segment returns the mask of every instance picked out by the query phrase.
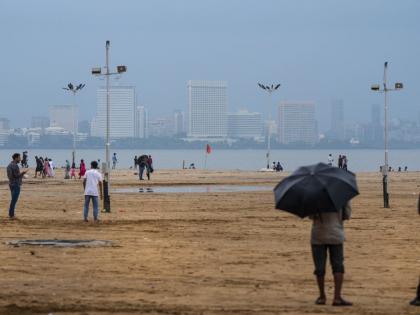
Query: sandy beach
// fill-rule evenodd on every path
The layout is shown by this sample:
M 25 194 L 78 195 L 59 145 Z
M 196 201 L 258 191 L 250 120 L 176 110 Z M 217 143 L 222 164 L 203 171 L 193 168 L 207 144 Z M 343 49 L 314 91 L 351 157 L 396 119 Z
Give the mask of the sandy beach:
M 274 197 L 271 191 L 207 193 L 180 193 L 172 194 L 150 193 L 112 193 L 112 213 L 101 215 L 101 224 L 82 223 L 83 190 L 79 180 L 62 180 L 64 174 L 59 170 L 55 179 L 25 179 L 16 213 L 20 221 L 7 220 L 7 209 L 10 198 L 4 169 L 0 169 L 1 192 L 0 287 L 0 314 L 7 314 L 248 314 L 419 314 L 419 308 L 410 307 L 408 303 L 414 296 L 420 270 L 420 217 L 416 210 L 420 181 L 420 173 L 391 173 L 390 192 L 391 209 L 382 209 L 381 177 L 380 173 L 362 173 L 357 175 L 361 194 L 353 200 L 353 219 L 346 223 L 347 241 L 345 245 L 346 267 L 343 295 L 355 304 L 352 308 L 341 309 L 330 306 L 333 290 L 332 276 L 329 268 L 327 280 L 328 306 L 314 306 L 317 293 L 309 242 L 311 222 L 274 210 Z M 156 185 L 195 185 L 202 184 L 274 185 L 286 174 L 231 171 L 227 172 L 188 170 L 163 170 L 155 172 L 151 182 L 139 182 L 131 170 L 118 170 L 112 174 L 112 189 Z M 91 239 L 112 241 L 114 246 L 89 248 L 13 247 L 6 242 L 22 239 Z

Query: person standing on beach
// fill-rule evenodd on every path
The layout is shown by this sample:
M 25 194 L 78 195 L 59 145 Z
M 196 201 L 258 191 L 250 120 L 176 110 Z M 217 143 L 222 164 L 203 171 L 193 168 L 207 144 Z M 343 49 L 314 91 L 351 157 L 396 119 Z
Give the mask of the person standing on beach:
M 94 223 L 98 222 L 99 204 L 98 200 L 99 196 L 101 200 L 103 199 L 102 174 L 97 170 L 98 166 L 97 161 L 91 161 L 91 169 L 86 172 L 83 177 L 83 183 L 85 199 L 84 206 L 84 213 L 83 211 L 84 218 L 84 222 L 88 222 L 88 216 L 90 200 L 92 200 L 93 206 L 93 213 Z
M 40 176 L 42 176 L 43 166 L 42 158 L 40 158 L 37 156 L 35 156 L 36 166 L 34 177 L 35 178 L 37 178 L 38 172 Z
M 346 155 L 343 155 L 342 158 L 342 168 L 347 171 L 348 169 L 348 159 Z
M 330 153 L 328 157 L 328 165 L 331 166 L 332 166 L 334 160 L 331 153 Z
M 28 153 L 29 152 L 25 151 L 22 153 L 22 157 L 21 164 L 22 168 L 28 168 Z
M 420 306 L 420 277 L 419 280 L 416 293 L 416 297 L 411 301 L 410 300 L 410 305 L 416 306 Z M 419 196 L 417 205 L 417 209 L 419 216 L 420 214 L 420 193 Z
M 83 158 L 80 163 L 79 174 L 79 179 L 80 179 L 85 175 L 86 171 L 86 167 Z
M 139 178 L 140 180 L 144 180 L 143 178 L 143 174 L 146 169 L 146 174 L 149 180 L 150 180 L 150 174 L 148 162 L 149 157 L 146 155 L 142 155 L 138 158 L 139 164 Z
M 116 168 L 117 160 L 118 162 L 116 153 L 114 153 L 112 157 L 112 161 L 113 165 L 112 164 L 112 169 L 115 169 Z
M 76 166 L 74 162 L 73 162 L 71 166 L 70 175 L 70 179 L 76 179 Z
M 336 212 L 325 213 L 321 213 L 312 217 L 313 222 L 312 226 L 311 239 L 312 254 L 315 267 L 315 273 L 320 294 L 315 303 L 318 305 L 326 305 L 325 280 L 327 253 L 329 251 L 330 260 L 332 268 L 334 280 L 334 293 L 333 306 L 350 306 L 353 304 L 342 298 L 341 292 L 344 276 L 344 254 L 343 245 L 345 238 L 343 221 L 351 218 L 351 208 L 349 202 L 344 208 Z
M 338 160 L 338 168 L 342 168 L 343 166 L 343 156 L 341 155 L 339 155 Z
M 15 153 L 12 157 L 12 161 L 10 163 L 7 168 L 7 175 L 9 182 L 9 187 L 11 194 L 11 200 L 9 210 L 9 218 L 12 220 L 16 219 L 15 214 L 15 209 L 20 193 L 22 183 L 22 179 L 24 175 L 29 171 L 27 170 L 20 171 L 18 164 L 21 162 L 21 157 L 19 153 Z
M 148 164 L 149 172 L 150 173 L 153 173 L 154 170 L 153 165 L 153 160 L 151 155 L 148 155 L 147 164 Z M 149 180 L 150 178 L 150 174 L 149 175 Z

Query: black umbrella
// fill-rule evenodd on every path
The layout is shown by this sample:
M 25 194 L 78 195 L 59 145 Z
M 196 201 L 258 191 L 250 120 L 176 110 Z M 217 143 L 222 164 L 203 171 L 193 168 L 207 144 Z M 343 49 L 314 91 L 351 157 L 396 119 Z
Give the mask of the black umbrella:
M 300 167 L 293 173 L 281 181 L 274 189 L 276 208 L 282 210 L 292 213 L 302 218 L 307 216 L 325 212 L 335 212 L 344 207 L 349 200 L 359 194 L 355 174 L 336 167 L 329 166 L 323 163 L 319 163 L 314 165 Z

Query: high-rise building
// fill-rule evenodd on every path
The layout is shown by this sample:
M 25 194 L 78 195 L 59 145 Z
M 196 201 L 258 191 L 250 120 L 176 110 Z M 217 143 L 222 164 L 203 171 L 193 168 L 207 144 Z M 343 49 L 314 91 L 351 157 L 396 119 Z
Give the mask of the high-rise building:
M 335 100 L 332 102 L 331 109 L 331 114 L 332 112 L 331 119 L 332 117 L 331 124 L 331 137 L 332 139 L 341 141 L 345 140 L 345 132 L 344 111 L 344 105 L 342 100 Z
M 371 123 L 372 125 L 376 125 L 380 126 L 381 124 L 381 106 L 377 104 L 373 104 L 371 107 Z
M 5 118 L 0 118 L 0 146 L 4 146 L 7 142 L 9 135 L 10 123 L 9 119 Z
M 185 113 L 179 110 L 175 110 L 174 113 L 173 120 L 174 118 L 173 126 L 174 124 L 174 135 L 181 135 L 185 133 Z
M 135 88 L 131 86 L 115 86 L 110 88 L 109 94 L 110 108 L 110 135 L 111 139 L 133 137 L 135 136 L 135 103 L 136 101 Z M 96 115 L 91 124 L 91 132 L 93 136 L 105 138 L 106 136 L 106 122 L 107 112 L 106 103 L 107 93 L 105 88 L 101 88 L 97 90 L 97 108 Z
M 80 121 L 78 125 L 78 131 L 81 133 L 85 134 L 90 135 L 91 131 L 91 126 L 89 121 L 85 120 L 81 121 Z
M 189 120 L 188 137 L 193 138 L 226 138 L 227 134 L 227 83 L 224 81 L 188 81 L 189 111 Z
M 33 116 L 31 119 L 31 128 L 40 128 L 43 130 L 48 127 L 50 126 L 50 121 L 49 117 L 41 116 Z
M 281 144 L 299 143 L 312 144 L 316 143 L 318 139 L 317 130 L 317 123 L 315 117 L 315 104 L 311 102 L 283 102 L 278 107 L 278 139 Z
M 0 118 L 0 129 L 3 130 L 9 130 L 10 128 L 10 120 L 6 118 Z
M 370 142 L 378 143 L 382 141 L 383 139 L 384 133 L 381 122 L 381 106 L 378 104 L 374 104 L 371 108 L 371 122 L 368 135 L 366 140 Z
M 174 135 L 174 127 L 173 123 L 174 123 L 173 119 L 169 118 L 156 118 L 158 119 L 150 120 L 148 126 L 149 130 L 149 134 L 152 136 L 157 137 L 170 137 Z
M 136 107 L 135 116 L 135 137 L 138 138 L 144 139 L 148 138 L 149 134 L 148 125 L 149 124 L 148 117 L 148 113 L 147 109 L 143 106 L 138 106 Z
M 244 138 L 259 139 L 262 137 L 263 127 L 263 123 L 261 113 L 251 112 L 245 110 L 241 110 L 234 113 L 228 114 L 228 133 L 229 137 L 236 138 Z
M 50 127 L 58 127 L 62 128 L 71 133 L 77 132 L 78 128 L 78 107 L 71 105 L 56 105 L 54 106 L 49 106 L 49 113 Z

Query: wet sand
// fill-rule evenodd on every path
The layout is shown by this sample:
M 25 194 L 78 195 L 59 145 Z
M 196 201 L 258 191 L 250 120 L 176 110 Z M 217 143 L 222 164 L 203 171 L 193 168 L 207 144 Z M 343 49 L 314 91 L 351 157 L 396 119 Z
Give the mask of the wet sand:
M 328 306 L 314 306 L 317 295 L 309 244 L 310 222 L 275 210 L 273 206 L 273 193 L 269 191 L 252 192 L 175 194 L 137 193 L 112 195 L 112 214 L 101 214 L 101 224 L 82 223 L 83 193 L 80 180 L 61 180 L 63 173 L 59 171 L 56 179 L 25 179 L 17 209 L 18 221 L 8 221 L 6 210 L 10 199 L 5 177 L 5 169 L 1 169 L 0 232 L 0 314 L 144 314 L 412 314 L 420 314 L 420 309 L 408 306 L 409 300 L 413 298 L 420 270 L 420 218 L 416 210 L 420 179 L 420 173 L 392 173 L 391 178 L 391 209 L 382 209 L 381 174 L 357 174 L 361 193 L 353 202 L 353 219 L 346 224 L 347 240 L 345 245 L 346 267 L 344 296 L 356 304 L 350 308 L 343 309 L 330 307 L 333 288 L 331 272 L 327 276 Z M 155 172 L 151 182 L 139 182 L 131 170 L 118 170 L 113 175 L 113 188 L 146 185 L 211 184 L 275 185 L 283 175 L 273 173 L 200 171 L 196 170 L 162 171 Z M 4 242 L 20 239 L 55 239 L 110 239 L 116 246 L 91 248 L 12 247 Z

